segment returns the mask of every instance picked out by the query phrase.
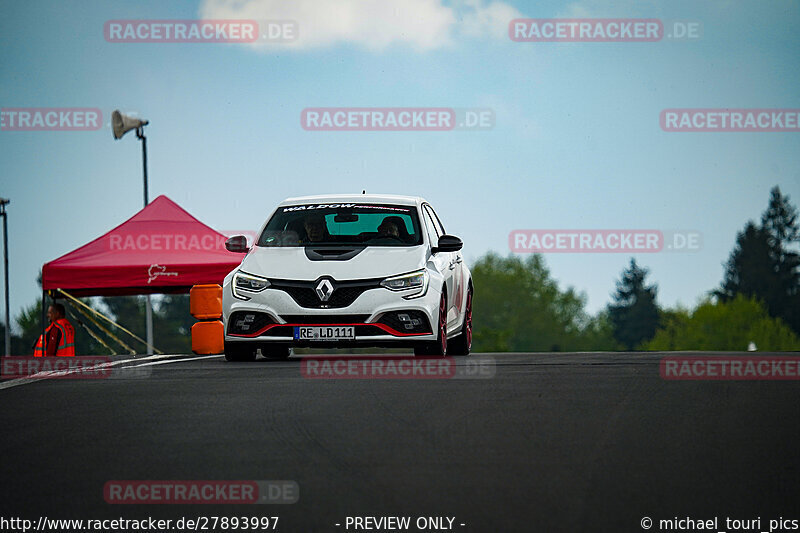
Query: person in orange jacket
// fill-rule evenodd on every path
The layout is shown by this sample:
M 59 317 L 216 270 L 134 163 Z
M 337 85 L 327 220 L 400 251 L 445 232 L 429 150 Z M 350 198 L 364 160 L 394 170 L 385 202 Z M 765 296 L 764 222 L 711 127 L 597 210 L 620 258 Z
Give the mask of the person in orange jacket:
M 55 303 L 49 306 L 47 316 L 51 323 L 45 331 L 46 339 L 45 349 L 43 351 L 42 342 L 42 336 L 39 337 L 34 348 L 34 357 L 51 356 L 75 356 L 75 351 L 74 342 L 75 332 L 73 327 L 69 321 L 65 318 L 65 309 L 63 305 L 59 303 Z

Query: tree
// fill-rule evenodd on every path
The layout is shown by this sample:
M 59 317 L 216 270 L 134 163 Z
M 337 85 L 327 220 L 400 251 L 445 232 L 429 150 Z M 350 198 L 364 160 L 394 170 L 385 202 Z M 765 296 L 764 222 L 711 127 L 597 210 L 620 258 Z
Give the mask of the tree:
M 608 305 L 609 318 L 613 327 L 613 337 L 629 350 L 633 350 L 636 346 L 653 338 L 659 323 L 659 310 L 656 304 L 657 286 L 645 286 L 645 279 L 649 270 L 639 267 L 632 257 L 629 267 L 623 271 L 621 280 L 617 282 L 617 291 L 612 297 L 614 302 Z
M 191 349 L 190 328 L 196 320 L 189 314 L 189 295 L 182 294 L 154 297 L 154 345 L 166 353 L 189 353 Z M 146 339 L 145 308 L 145 298 L 141 296 L 100 297 L 97 302 L 86 298 L 78 299 L 90 307 L 97 309 L 142 339 Z M 110 350 L 92 337 L 87 330 L 91 330 L 97 335 L 118 354 L 126 354 L 127 350 L 109 337 L 89 320 L 76 310 L 76 304 L 64 298 L 58 300 L 65 305 L 67 317 L 75 329 L 76 355 L 110 355 Z M 19 336 L 12 335 L 12 355 L 32 355 L 32 347 L 41 334 L 41 297 L 30 306 L 23 309 L 15 320 Z M 91 314 L 106 329 L 111 331 L 125 343 L 138 353 L 146 353 L 145 345 L 113 326 Z M 5 328 L 0 323 L 0 340 Z M 36 280 L 41 288 L 41 272 Z
M 673 310 L 661 310 L 659 320 L 659 328 L 656 333 L 654 339 L 645 344 L 644 349 L 649 350 L 674 351 L 682 349 L 684 338 L 683 328 L 689 320 L 690 316 L 689 310 L 679 307 Z M 659 343 L 654 344 L 657 338 Z
M 725 276 L 721 288 L 714 293 L 723 302 L 730 301 L 740 294 L 748 296 L 758 296 L 767 301 L 772 300 L 777 290 L 774 268 L 772 257 L 777 253 L 770 241 L 768 232 L 751 221 L 746 224 L 743 231 L 737 234 L 736 244 L 726 265 Z
M 13 355 L 31 355 L 33 351 L 33 346 L 39 338 L 42 330 L 41 321 L 41 298 L 39 298 L 31 305 L 22 309 L 15 321 L 20 334 Z M 99 343 L 86 331 L 86 326 L 98 334 L 97 328 L 87 321 L 79 314 L 74 311 L 68 301 L 63 301 L 66 311 L 66 317 L 75 328 L 75 343 L 77 355 L 108 355 L 109 351 Z M 92 306 L 88 300 L 81 299 L 85 304 Z
M 114 346 L 97 327 L 76 310 L 76 305 L 69 301 L 62 301 L 65 305 L 67 318 L 72 324 L 75 330 L 76 355 L 110 355 L 109 349 L 95 339 L 87 330 L 91 330 L 96 335 L 102 339 L 110 346 Z M 90 299 L 81 297 L 80 301 L 92 308 L 97 308 Z M 114 349 L 119 353 L 119 349 Z
M 621 349 L 619 343 L 614 339 L 613 332 L 613 326 L 610 320 L 608 310 L 606 309 L 589 318 L 584 327 L 575 350 L 580 351 L 612 351 Z
M 773 351 L 800 350 L 800 340 L 781 319 L 770 317 L 765 307 L 755 298 L 738 295 L 728 302 L 715 302 L 708 300 L 701 303 L 691 314 L 682 309 L 672 313 L 672 317 L 664 323 L 650 342 L 646 344 L 646 349 L 659 351 L 690 350 L 738 351 L 747 349 L 751 341 L 760 350 Z
M 23 346 L 22 340 L 19 336 L 14 334 L 13 327 L 12 329 L 10 339 L 10 355 L 14 356 L 21 355 L 29 355 L 29 350 L 25 350 Z M 0 323 L 0 347 L 0 353 L 5 356 L 5 339 L 6 323 Z
M 15 320 L 20 334 L 20 338 L 23 350 L 18 355 L 31 355 L 33 352 L 33 347 L 40 335 L 42 330 L 41 321 L 41 297 L 30 306 L 23 308 Z
M 791 204 L 788 196 L 782 196 L 779 186 L 774 186 L 770 193 L 770 202 L 768 207 L 762 216 L 762 226 L 779 242 L 785 246 L 800 239 L 800 230 L 798 227 L 798 215 L 796 207 Z
M 471 269 L 475 289 L 473 315 L 475 351 L 566 351 L 588 349 L 591 342 L 614 344 L 610 337 L 603 338 L 602 320 L 592 320 L 584 311 L 585 297 L 575 292 L 572 288 L 562 291 L 551 277 L 542 257 L 536 253 L 525 260 L 515 256 L 501 257 L 490 252 L 478 260 Z
M 33 304 L 22 309 L 14 321 L 19 335 L 12 337 L 12 355 L 33 355 L 33 345 L 38 341 L 42 331 L 42 301 L 40 297 Z M 72 324 L 75 330 L 76 355 L 98 355 L 109 354 L 108 350 L 95 340 L 87 331 L 83 324 L 87 321 L 79 314 L 74 311 L 69 300 L 59 300 L 65 305 L 66 317 Z M 40 270 L 37 276 L 37 282 L 41 290 L 42 284 L 42 275 Z M 92 308 L 92 302 L 88 299 L 79 300 Z M 87 325 L 97 333 L 97 329 L 92 324 Z
M 800 255 L 793 249 L 796 243 L 800 242 L 800 232 L 797 209 L 791 204 L 788 196 L 783 196 L 777 185 L 771 191 L 770 204 L 762 216 L 762 227 L 768 232 L 771 244 L 774 251 L 771 256 L 776 274 L 776 293 L 768 306 L 768 311 L 774 316 L 782 318 L 796 333 L 800 335 Z
M 108 312 L 113 320 L 142 339 L 146 338 L 145 304 L 146 300 L 143 296 L 135 295 L 137 296 L 125 296 L 101 297 L 102 305 L 107 308 Z M 123 341 L 130 345 L 138 351 L 144 348 L 143 344 L 131 338 L 123 332 Z
M 724 303 L 730 301 L 739 295 L 755 298 L 763 302 L 771 316 L 782 318 L 796 333 L 800 334 L 800 255 L 792 249 L 800 239 L 796 209 L 789 201 L 789 197 L 782 195 L 777 186 L 772 189 L 769 206 L 762 216 L 760 226 L 751 221 L 747 223 L 743 231 L 737 234 L 736 244 L 726 264 L 724 278 L 719 289 L 711 293 Z
M 153 342 L 156 348 L 167 353 L 189 353 L 191 349 L 191 339 L 190 332 L 191 326 L 197 321 L 189 314 L 189 296 L 185 294 L 153 296 Z M 103 302 L 115 321 L 141 338 L 146 340 L 146 298 L 142 296 L 103 297 Z M 144 344 L 131 338 L 127 334 L 121 333 L 123 340 L 138 352 L 143 354 L 146 350 Z
M 190 315 L 189 295 L 181 294 L 177 295 L 167 295 L 159 300 L 154 313 L 154 342 L 157 348 L 167 353 L 179 353 L 183 354 L 191 352 L 191 338 L 190 333 L 191 327 L 197 320 Z

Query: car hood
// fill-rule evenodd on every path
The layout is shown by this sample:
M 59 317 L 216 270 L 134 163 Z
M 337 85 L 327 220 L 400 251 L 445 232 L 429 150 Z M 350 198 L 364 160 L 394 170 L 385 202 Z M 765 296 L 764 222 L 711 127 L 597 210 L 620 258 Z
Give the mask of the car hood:
M 387 277 L 417 270 L 425 266 L 427 259 L 425 245 L 411 247 L 367 247 L 348 260 L 310 260 L 303 247 L 254 247 L 243 260 L 240 269 L 245 272 L 269 278 L 313 281 L 324 275 L 330 276 L 337 280 L 346 280 Z

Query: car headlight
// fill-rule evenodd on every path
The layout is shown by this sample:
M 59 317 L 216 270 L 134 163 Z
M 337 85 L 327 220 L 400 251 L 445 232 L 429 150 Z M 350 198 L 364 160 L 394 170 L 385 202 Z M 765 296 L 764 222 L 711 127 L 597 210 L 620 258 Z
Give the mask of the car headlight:
M 233 277 L 231 285 L 233 295 L 237 298 L 244 300 L 249 300 L 248 293 L 251 294 L 262 291 L 270 286 L 269 281 L 265 278 L 248 274 L 241 272 L 237 272 Z
M 407 298 L 416 297 L 424 295 L 428 286 L 429 276 L 427 270 L 423 269 L 414 272 L 384 279 L 380 284 L 383 287 L 393 291 L 410 291 L 402 296 Z

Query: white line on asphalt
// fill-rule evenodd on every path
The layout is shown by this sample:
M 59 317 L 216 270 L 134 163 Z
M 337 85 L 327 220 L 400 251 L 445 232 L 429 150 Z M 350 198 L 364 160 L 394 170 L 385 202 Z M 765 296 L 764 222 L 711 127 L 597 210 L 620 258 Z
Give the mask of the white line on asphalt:
M 156 365 L 166 364 L 175 362 L 194 361 L 205 359 L 222 357 L 222 355 L 210 355 L 208 356 L 198 357 L 194 357 L 186 359 L 178 359 L 162 361 L 157 361 L 145 363 L 137 365 L 133 365 L 124 368 L 135 368 Z

